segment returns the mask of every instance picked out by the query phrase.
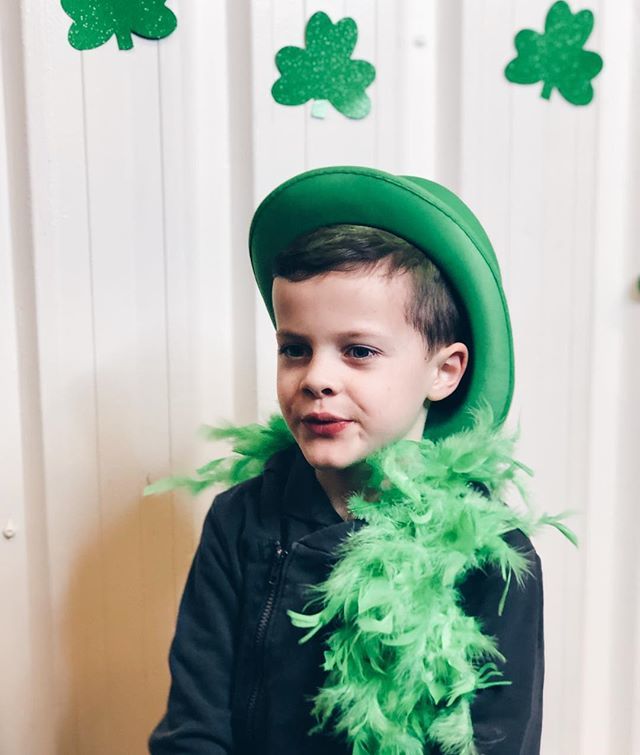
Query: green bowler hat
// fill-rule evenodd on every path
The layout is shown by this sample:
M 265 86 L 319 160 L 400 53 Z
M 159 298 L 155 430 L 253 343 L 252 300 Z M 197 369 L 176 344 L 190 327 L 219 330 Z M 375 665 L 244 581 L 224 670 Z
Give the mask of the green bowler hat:
M 435 440 L 472 426 L 472 410 L 487 405 L 491 408 L 497 426 L 505 420 L 512 398 L 514 382 L 514 355 L 509 314 L 496 255 L 485 231 L 470 209 L 453 193 L 441 185 L 419 177 L 397 176 L 375 169 L 363 167 L 339 166 L 313 170 L 297 175 L 279 186 L 266 197 L 255 212 L 250 231 L 249 246 L 254 275 L 272 321 L 275 325 L 272 297 L 272 264 L 275 257 L 298 237 L 324 226 L 339 224 L 366 225 L 387 231 L 404 239 L 423 251 L 443 273 L 464 307 L 470 331 L 470 362 L 462 382 L 453 395 L 430 406 L 423 437 Z

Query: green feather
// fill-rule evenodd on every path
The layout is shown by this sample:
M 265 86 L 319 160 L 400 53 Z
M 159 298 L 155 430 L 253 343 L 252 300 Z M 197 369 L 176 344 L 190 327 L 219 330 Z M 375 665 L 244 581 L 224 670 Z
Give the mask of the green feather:
M 282 415 L 274 414 L 269 419 L 266 426 L 255 424 L 238 427 L 230 425 L 218 428 L 205 426 L 201 432 L 208 440 L 233 440 L 232 450 L 233 456 L 216 459 L 197 469 L 195 477 L 173 476 L 167 477 L 149 485 L 144 490 L 144 496 L 165 492 L 179 488 L 187 488 L 194 495 L 217 484 L 223 483 L 231 486 L 248 480 L 261 474 L 267 461 L 277 452 L 292 445 L 295 441 Z
M 459 587 L 472 569 L 493 566 L 502 571 L 506 583 L 498 611 L 503 611 L 512 577 L 521 585 L 532 568 L 525 557 L 500 536 L 518 527 L 529 536 L 546 523 L 558 527 L 558 517 L 521 515 L 504 505 L 500 497 L 510 484 L 524 491 L 520 476 L 530 471 L 511 457 L 516 439 L 496 430 L 489 412 L 478 412 L 474 429 L 439 441 L 397 441 L 366 458 L 371 471 L 367 484 L 380 490 L 378 501 L 368 501 L 356 494 L 348 502 L 352 514 L 369 522 L 345 542 L 338 561 L 326 581 L 314 591 L 322 599 L 322 610 L 313 614 L 313 630 L 300 638 L 304 643 L 321 628 L 337 621 L 340 625 L 327 637 L 325 657 L 326 682 L 316 696 L 313 710 L 320 728 L 331 726 L 348 737 L 355 752 L 395 755 L 424 752 L 425 744 L 439 747 L 443 753 L 462 755 L 475 752 L 469 706 L 478 690 L 508 683 L 491 658 L 504 660 L 491 637 L 484 636 L 478 623 L 462 611 Z M 473 486 L 479 481 L 490 490 L 488 497 Z M 298 616 L 295 625 L 306 629 Z

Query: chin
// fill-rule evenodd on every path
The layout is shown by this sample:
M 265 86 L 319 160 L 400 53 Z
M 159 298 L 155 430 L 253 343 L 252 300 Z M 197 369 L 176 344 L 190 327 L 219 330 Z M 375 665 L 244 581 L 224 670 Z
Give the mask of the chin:
M 341 453 L 340 449 L 319 449 L 311 447 L 308 443 L 299 443 L 300 448 L 307 461 L 311 466 L 320 471 L 344 469 L 350 466 L 360 459 L 354 458 L 352 461 L 347 454 Z

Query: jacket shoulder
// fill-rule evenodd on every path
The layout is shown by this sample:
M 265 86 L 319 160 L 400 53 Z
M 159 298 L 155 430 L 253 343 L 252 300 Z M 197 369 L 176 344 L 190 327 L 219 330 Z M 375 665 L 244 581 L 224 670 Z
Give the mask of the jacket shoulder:
M 221 527 L 227 534 L 234 530 L 241 529 L 246 523 L 260 518 L 264 507 L 271 504 L 283 486 L 290 468 L 293 451 L 293 447 L 284 449 L 274 454 L 267 462 L 261 474 L 233 486 L 219 493 L 215 496 L 206 516 L 206 520 L 214 522 L 213 526 Z
M 537 556 L 536 550 L 530 538 L 520 529 L 513 529 L 503 535 L 503 539 L 512 547 L 524 554 L 529 554 Z
M 250 479 L 237 484 L 219 493 L 215 496 L 211 505 L 207 516 L 211 516 L 224 521 L 236 518 L 242 511 L 256 504 L 260 497 L 264 479 L 264 472 L 259 475 Z

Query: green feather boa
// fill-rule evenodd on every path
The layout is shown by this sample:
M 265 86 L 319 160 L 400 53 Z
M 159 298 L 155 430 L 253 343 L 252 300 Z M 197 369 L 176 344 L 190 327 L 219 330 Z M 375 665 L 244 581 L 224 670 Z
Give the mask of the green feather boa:
M 319 722 L 313 732 L 330 725 L 347 736 L 355 755 L 424 755 L 426 742 L 438 745 L 445 755 L 471 755 L 475 753 L 470 707 L 477 690 L 506 683 L 494 661 L 504 660 L 493 638 L 483 634 L 476 620 L 462 612 L 459 587 L 470 570 L 498 566 L 506 583 L 498 611 L 504 606 L 512 576 L 521 585 L 529 572 L 528 560 L 501 537 L 517 527 L 529 536 L 544 525 L 553 525 L 576 545 L 576 537 L 560 520 L 567 514 L 535 516 L 530 508 L 519 514 L 500 500 L 509 484 L 516 487 L 526 503 L 521 477 L 531 471 L 512 458 L 516 438 L 496 429 L 488 409 L 476 413 L 474 428 L 437 441 L 397 441 L 365 458 L 371 472 L 366 487 L 379 491 L 377 501 L 366 500 L 361 493 L 351 497 L 347 505 L 353 516 L 368 523 L 341 543 L 338 561 L 325 582 L 312 588 L 318 611 L 311 614 L 289 613 L 294 626 L 308 630 L 299 642 L 304 642 L 324 627 L 332 624 L 325 651 L 326 682 L 316 696 L 313 712 Z M 235 456 L 217 459 L 198 470 L 196 478 L 172 477 L 149 486 L 144 493 L 154 493 L 185 485 L 195 493 L 215 483 L 235 484 L 259 474 L 273 453 L 295 442 L 281 415 L 272 415 L 267 425 L 206 429 L 210 439 L 233 439 Z

